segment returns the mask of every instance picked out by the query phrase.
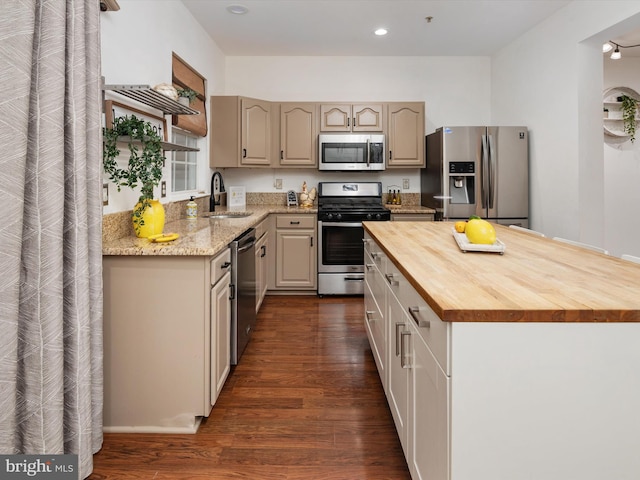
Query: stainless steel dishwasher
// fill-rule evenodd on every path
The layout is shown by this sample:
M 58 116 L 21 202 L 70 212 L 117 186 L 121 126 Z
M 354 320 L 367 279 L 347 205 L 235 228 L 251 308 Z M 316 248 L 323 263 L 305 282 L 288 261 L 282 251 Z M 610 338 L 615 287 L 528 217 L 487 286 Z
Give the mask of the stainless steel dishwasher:
M 231 283 L 232 287 L 231 308 L 231 364 L 236 366 L 247 345 L 256 322 L 256 281 L 255 258 L 255 229 L 251 227 L 230 243 L 231 255 Z

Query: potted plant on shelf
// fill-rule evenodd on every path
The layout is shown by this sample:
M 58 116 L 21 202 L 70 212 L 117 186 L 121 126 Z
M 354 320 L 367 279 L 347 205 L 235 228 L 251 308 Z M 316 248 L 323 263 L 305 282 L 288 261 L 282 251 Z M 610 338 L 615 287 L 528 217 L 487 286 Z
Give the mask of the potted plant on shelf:
M 162 177 L 162 168 L 164 160 L 161 138 L 150 122 L 131 115 L 114 119 L 112 128 L 103 128 L 103 162 L 104 170 L 120 192 L 122 186 L 126 186 L 133 189 L 140 186 L 140 197 L 132 212 L 132 221 L 136 236 L 145 238 L 152 235 L 162 233 L 164 226 L 164 209 L 159 201 L 154 199 L 154 188 L 159 185 Z M 119 167 L 116 159 L 120 154 L 117 144 L 120 140 L 127 142 L 130 154 L 126 168 Z
M 638 101 L 634 98 L 627 95 L 622 95 L 620 99 L 622 103 L 621 107 L 623 122 L 624 130 L 630 137 L 631 142 L 635 142 L 636 122 L 636 115 L 638 107 Z
M 197 92 L 189 88 L 177 88 L 178 98 L 178 102 L 185 106 L 189 106 L 194 101 L 197 96 Z

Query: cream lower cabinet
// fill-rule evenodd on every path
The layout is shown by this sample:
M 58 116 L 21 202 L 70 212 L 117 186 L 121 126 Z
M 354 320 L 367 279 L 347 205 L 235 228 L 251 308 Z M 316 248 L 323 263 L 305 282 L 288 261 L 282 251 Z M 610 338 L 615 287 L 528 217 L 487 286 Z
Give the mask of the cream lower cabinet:
M 377 251 L 373 251 L 369 248 L 373 243 L 365 243 L 365 284 L 364 291 L 365 313 L 365 327 L 372 351 L 382 384 L 386 393 L 387 387 L 387 357 L 386 353 L 387 345 L 387 336 L 385 318 L 385 287 L 382 275 L 378 267 L 385 268 L 383 266 L 386 259 L 383 253 Z
M 369 290 L 365 289 L 365 323 L 389 405 L 413 480 L 450 480 L 449 418 L 450 375 L 444 372 L 450 367 L 448 362 L 450 335 L 450 328 L 436 316 L 375 242 L 365 232 L 365 282 Z M 371 318 L 377 319 L 377 315 L 382 315 L 385 342 L 384 347 L 386 358 L 381 362 L 375 357 L 380 348 L 375 334 L 369 334 L 369 330 L 373 330 Z M 375 306 L 381 307 L 376 312 Z
M 267 229 L 268 222 L 265 218 L 256 228 L 255 260 L 256 268 L 256 313 L 258 312 L 266 294 L 268 286 L 269 250 L 269 237 Z
M 197 430 L 201 417 L 208 416 L 215 400 L 213 393 L 218 392 L 224 377 L 226 353 L 221 352 L 229 346 L 224 331 L 227 324 L 225 311 L 228 307 L 228 287 L 225 295 L 219 280 L 220 295 L 215 297 L 216 304 L 213 309 L 218 315 L 212 313 L 212 258 L 192 256 L 104 256 L 103 261 L 104 339 L 104 399 L 103 422 L 105 431 L 177 433 L 193 433 Z M 219 316 L 224 317 L 224 325 L 219 322 Z
M 317 215 L 304 214 L 300 215 L 275 215 L 275 234 L 276 242 L 275 265 L 275 288 L 287 290 L 315 290 L 317 286 L 317 247 L 316 243 L 317 231 Z
M 211 371 L 212 375 L 211 386 L 211 405 L 214 405 L 225 383 L 230 371 L 231 321 L 231 291 L 230 252 L 228 248 L 222 253 L 215 257 L 211 262 L 211 309 L 210 323 L 211 341 Z

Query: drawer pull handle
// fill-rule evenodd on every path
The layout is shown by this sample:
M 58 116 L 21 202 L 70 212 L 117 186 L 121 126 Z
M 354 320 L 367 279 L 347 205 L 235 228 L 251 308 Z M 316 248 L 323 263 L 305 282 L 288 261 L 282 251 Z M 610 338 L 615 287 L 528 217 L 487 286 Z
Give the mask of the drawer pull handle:
M 398 356 L 400 355 L 401 347 L 400 342 L 401 344 L 400 337 L 401 339 L 399 329 L 405 327 L 405 323 L 399 322 L 395 324 L 396 344 L 396 350 L 395 355 Z
M 372 316 L 374 313 L 374 311 L 367 311 L 365 312 L 367 321 L 371 322 L 375 320 Z
M 407 331 L 405 331 L 401 333 L 401 357 L 400 355 L 401 367 L 404 369 L 408 369 L 412 368 L 410 362 L 406 360 L 407 354 L 404 347 L 405 345 L 404 339 L 411 336 L 411 332 Z
M 368 271 L 372 269 L 372 267 L 373 269 L 375 265 L 373 264 L 365 264 L 365 268 L 366 267 Z
M 392 274 L 385 274 L 385 278 L 386 278 L 390 286 L 399 286 L 399 282 L 398 280 L 394 280 L 394 275 Z
M 224 262 L 221 266 L 220 268 L 224 270 L 224 269 L 228 269 L 231 265 L 231 263 L 229 262 Z
M 300 223 L 300 221 L 290 221 L 290 224 L 293 225 L 299 225 Z
M 429 320 L 425 320 L 418 317 L 419 313 L 419 307 L 415 306 L 413 307 L 408 307 L 408 311 L 410 315 L 418 327 L 430 328 L 430 322 Z

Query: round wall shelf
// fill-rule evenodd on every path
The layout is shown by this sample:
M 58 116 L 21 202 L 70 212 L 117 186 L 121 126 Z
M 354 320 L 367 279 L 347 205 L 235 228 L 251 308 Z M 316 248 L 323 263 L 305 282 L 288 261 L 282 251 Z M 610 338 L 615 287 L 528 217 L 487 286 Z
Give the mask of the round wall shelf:
M 630 138 L 630 135 L 624 131 L 624 125 L 621 108 L 622 103 L 616 99 L 624 94 L 639 101 L 640 101 L 640 94 L 631 88 L 625 87 L 613 87 L 604 91 L 603 96 L 603 108 L 608 110 L 603 118 L 604 134 L 621 139 L 626 138 Z M 636 126 L 640 120 L 636 112 Z

